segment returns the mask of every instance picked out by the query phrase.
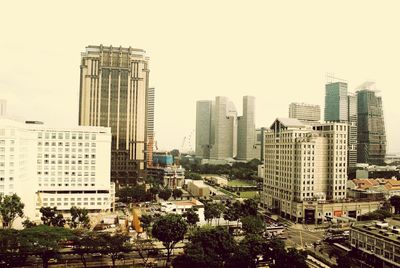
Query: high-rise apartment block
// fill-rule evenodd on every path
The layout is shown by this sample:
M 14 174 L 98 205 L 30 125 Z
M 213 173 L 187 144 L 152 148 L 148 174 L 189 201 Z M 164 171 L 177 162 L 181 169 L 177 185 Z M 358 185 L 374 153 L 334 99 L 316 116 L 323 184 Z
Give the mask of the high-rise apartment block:
M 302 103 L 291 103 L 289 106 L 289 118 L 295 118 L 301 121 L 308 122 L 319 122 L 321 117 L 320 114 L 321 114 L 320 107 L 319 105 L 315 105 Z
M 383 112 L 382 105 L 382 98 L 376 95 L 376 91 L 372 90 L 374 84 L 366 82 L 362 85 L 357 93 L 358 105 L 358 162 L 363 163 L 382 165 L 384 163 L 386 152 L 386 138 Z
M 237 147 L 237 160 L 244 160 L 248 161 L 260 157 L 260 149 L 257 145 L 257 137 L 255 125 L 255 97 L 251 96 L 243 96 L 243 115 L 238 117 L 238 124 Z
M 147 145 L 146 156 L 146 167 L 152 166 L 153 164 L 153 158 L 154 136 L 154 119 L 155 97 L 155 89 L 153 88 L 149 88 L 147 92 L 146 103 L 147 107 L 146 108 L 147 133 L 146 131 L 147 138 L 147 142 L 146 147 Z
M 236 157 L 240 160 L 250 160 L 256 158 L 260 158 L 260 146 L 257 146 L 257 135 L 255 127 L 255 98 L 251 96 L 247 96 L 243 97 L 243 115 L 238 118 L 236 109 L 234 105 L 228 98 L 219 96 L 213 101 L 198 101 L 196 107 L 196 156 L 206 159 L 222 160 L 231 159 Z
M 24 214 L 32 220 L 40 220 L 39 208 L 45 206 L 56 207 L 61 211 L 67 211 L 73 206 L 85 208 L 92 212 L 110 210 L 114 200 L 114 186 L 110 181 L 110 162 L 111 134 L 109 128 L 97 127 L 53 128 L 34 121 L 25 123 L 4 118 L 0 120 L 0 194 L 17 194 L 25 205 Z
M 81 56 L 79 124 L 85 126 L 102 126 L 111 128 L 112 138 L 111 163 L 111 177 L 113 181 L 120 183 L 133 183 L 138 177 L 142 176 L 145 166 L 145 152 L 147 139 L 146 132 L 146 101 L 149 79 L 149 60 L 144 51 L 140 49 L 106 46 L 88 46 Z
M 330 82 L 326 84 L 325 89 L 325 114 L 324 119 L 328 122 L 346 122 L 348 125 L 348 162 L 347 164 L 349 169 L 354 169 L 356 166 L 357 160 L 356 156 L 357 152 L 357 100 L 354 94 L 348 93 L 348 86 L 346 82 L 342 81 L 338 81 L 336 82 Z
M 304 204 L 309 202 L 307 212 L 312 220 L 323 219 L 323 215 L 318 215 L 318 201 L 341 200 L 346 199 L 347 163 L 347 124 L 334 122 L 325 124 L 319 124 L 307 125 L 297 119 L 285 118 L 278 118 L 272 125 L 269 131 L 265 132 L 265 146 L 264 167 L 265 171 L 263 200 L 270 210 L 296 220 L 306 218 Z

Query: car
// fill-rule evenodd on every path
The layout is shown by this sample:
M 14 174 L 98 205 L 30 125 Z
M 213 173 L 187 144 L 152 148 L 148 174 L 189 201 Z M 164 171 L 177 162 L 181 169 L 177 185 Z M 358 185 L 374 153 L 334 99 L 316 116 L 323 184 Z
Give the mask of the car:
M 100 253 L 94 253 L 90 255 L 94 258 L 101 258 L 102 256 L 102 254 Z
M 54 264 L 58 262 L 58 260 L 54 258 L 50 258 L 48 261 L 49 264 Z

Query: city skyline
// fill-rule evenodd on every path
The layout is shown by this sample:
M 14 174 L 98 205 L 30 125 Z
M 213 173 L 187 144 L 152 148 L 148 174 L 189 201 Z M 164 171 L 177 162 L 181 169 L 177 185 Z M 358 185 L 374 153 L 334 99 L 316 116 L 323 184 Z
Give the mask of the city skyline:
M 330 12 L 320 3 L 292 3 L 293 10 L 279 4 L 268 4 L 242 5 L 230 3 L 231 11 L 224 14 L 225 21 L 219 20 L 227 2 L 217 3 L 211 7 L 211 2 L 197 6 L 196 11 L 184 2 L 173 2 L 172 5 L 187 12 L 170 11 L 167 15 L 162 12 L 164 3 L 133 3 L 121 13 L 134 9 L 149 10 L 156 20 L 148 20 L 148 12 L 135 13 L 137 20 L 147 18 L 147 23 L 128 36 L 125 31 L 113 31 L 115 25 L 122 25 L 130 19 L 120 15 L 116 21 L 99 21 L 100 26 L 89 32 L 81 27 L 88 18 L 95 19 L 94 15 L 87 14 L 86 10 L 90 8 L 96 11 L 105 12 L 92 2 L 66 6 L 63 13 L 47 1 L 47 11 L 29 12 L 31 4 L 36 7 L 41 4 L 26 3 L 26 8 L 21 11 L 15 3 L 6 3 L 7 13 L 0 19 L 3 25 L 13 25 L 5 28 L 3 41 L 0 45 L 0 55 L 2 59 L 0 82 L 1 91 L 0 98 L 8 100 L 8 112 L 29 120 L 39 120 L 54 125 L 77 125 L 79 101 L 79 73 L 80 53 L 86 45 L 95 44 L 142 48 L 150 58 L 151 80 L 149 86 L 157 88 L 155 116 L 155 138 L 160 149 L 180 148 L 183 138 L 191 133 L 195 126 L 195 101 L 215 96 L 228 96 L 231 101 L 240 105 L 236 109 L 241 110 L 241 95 L 251 95 L 256 97 L 256 127 L 268 126 L 275 118 L 286 116 L 288 105 L 292 102 L 312 103 L 324 107 L 325 72 L 335 72 L 337 76 L 348 81 L 348 92 L 356 92 L 355 88 L 367 80 L 374 79 L 382 97 L 387 137 L 387 153 L 400 152 L 400 141 L 396 136 L 396 122 L 400 114 L 396 106 L 399 95 L 396 63 L 400 60 L 399 41 L 389 32 L 394 32 L 400 21 L 395 11 L 397 2 L 390 2 L 385 6 L 359 2 L 349 3 L 340 1 L 334 6 L 329 7 Z M 342 20 L 333 22 L 329 19 L 339 12 Z M 208 13 L 208 21 L 204 22 L 200 17 L 204 13 Z M 171 128 L 172 119 L 179 119 L 180 123 Z M 76 13 L 74 22 L 68 18 L 70 13 Z M 247 12 L 253 16 L 241 18 Z M 17 10 L 23 19 L 15 16 Z M 339 40 L 333 40 L 335 35 L 340 36 Z M 367 20 L 377 16 L 381 19 Z M 174 75 L 179 69 L 180 75 Z

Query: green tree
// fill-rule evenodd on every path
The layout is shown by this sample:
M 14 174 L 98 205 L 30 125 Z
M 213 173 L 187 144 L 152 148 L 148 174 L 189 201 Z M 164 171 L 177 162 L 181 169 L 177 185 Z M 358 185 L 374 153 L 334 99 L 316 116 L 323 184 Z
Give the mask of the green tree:
M 186 246 L 184 254 L 177 257 L 173 262 L 173 266 L 178 268 L 189 267 L 199 268 L 202 267 L 222 267 L 225 260 L 229 258 L 236 247 L 236 243 L 232 236 L 222 227 L 209 227 L 207 228 L 201 228 L 195 231 L 190 238 L 190 242 Z
M 153 221 L 153 219 L 152 215 L 147 214 L 140 216 L 140 223 L 141 227 L 145 230 L 146 234 L 149 235 L 149 233 L 148 231 Z
M 29 220 L 30 219 L 25 219 L 22 223 L 23 227 L 25 228 L 29 228 L 37 226 L 38 225 L 34 222 Z
M 116 194 L 120 199 L 121 202 L 140 202 L 151 201 L 152 197 L 151 193 L 146 191 L 146 186 L 144 185 L 136 185 L 134 186 L 130 186 L 119 189 Z
M 89 229 L 90 227 L 90 219 L 88 214 L 88 210 L 84 208 L 78 208 L 74 206 L 70 208 L 71 219 L 69 223 L 70 227 L 73 228 L 82 228 Z
M 136 239 L 132 244 L 132 246 L 133 250 L 137 252 L 140 257 L 143 261 L 143 265 L 144 267 L 148 267 L 148 263 L 147 263 L 152 254 L 153 251 L 157 251 L 156 247 L 154 243 L 151 239 L 146 239 L 144 240 L 140 239 Z
M 190 208 L 186 210 L 182 215 L 186 220 L 189 225 L 191 226 L 195 226 L 199 221 L 199 217 L 197 211 L 196 213 L 197 209 L 195 208 Z
M 307 268 L 308 266 L 306 262 L 307 254 L 305 251 L 298 251 L 298 250 L 294 248 L 290 248 L 286 251 L 287 250 L 280 250 L 277 254 L 277 258 L 275 259 L 275 263 L 270 266 L 271 268 L 286 267 L 303 268 Z
M 242 216 L 257 216 L 258 214 L 258 202 L 253 199 L 245 199 L 241 206 L 241 212 Z
M 41 220 L 42 220 L 44 225 L 59 227 L 64 227 L 66 221 L 61 213 L 57 213 L 57 209 L 56 207 L 50 208 L 52 207 L 41 207 L 40 209 L 41 215 L 42 213 Z
M 183 194 L 182 190 L 178 189 L 174 189 L 172 193 L 172 194 L 174 198 L 174 199 L 181 198 Z
M 175 246 L 179 241 L 183 240 L 185 234 L 187 230 L 187 224 L 180 215 L 173 214 L 169 214 L 159 218 L 154 222 L 152 230 L 152 235 L 160 241 L 162 242 L 167 251 L 167 262 L 169 262 L 171 252 Z
M 399 195 L 395 195 L 393 196 L 389 199 L 390 203 L 395 209 L 395 214 L 400 214 L 400 197 Z
M 227 208 L 224 210 L 224 214 L 223 216 L 226 221 L 236 221 L 238 226 L 242 212 L 241 214 L 241 203 L 238 201 L 235 202 L 231 204 L 228 204 Z
M 56 256 L 59 249 L 59 243 L 62 241 L 69 240 L 73 239 L 73 234 L 71 230 L 59 227 L 53 227 L 46 225 L 40 225 L 25 229 L 20 232 L 21 236 L 21 243 L 25 252 L 30 252 L 34 254 L 39 256 L 42 260 L 44 268 L 48 268 L 48 260 Z
M 164 189 L 159 192 L 158 197 L 166 201 L 171 197 L 172 193 L 172 191 L 171 190 L 167 188 L 168 189 Z
M 218 219 L 218 225 L 219 223 L 219 219 L 224 211 L 225 208 L 223 204 L 221 203 L 206 202 L 204 208 L 204 213 L 205 219 L 209 222 L 213 219 L 215 218 Z
M 94 232 L 90 232 L 85 230 L 75 230 L 74 235 L 75 233 L 75 237 L 73 238 L 74 246 L 74 252 L 78 254 L 80 257 L 82 263 L 85 268 L 87 267 L 86 255 L 87 255 L 94 252 L 99 252 L 101 248 L 102 244 L 101 241 L 98 236 L 98 233 Z
M 130 251 L 132 247 L 131 246 L 129 242 L 130 237 L 128 235 L 122 234 L 118 234 L 118 233 L 113 235 L 106 233 L 103 233 L 99 234 L 99 240 L 102 246 L 101 249 L 104 253 L 109 254 L 111 258 L 113 267 L 115 267 L 115 263 L 117 259 L 121 256 L 121 253 L 128 252 Z
M 0 262 L 6 267 L 14 267 L 24 265 L 25 262 L 28 255 L 27 253 L 20 250 L 20 244 L 21 244 L 19 231 L 12 229 L 0 229 Z
M 253 216 L 247 216 L 242 218 L 241 217 L 242 227 L 242 228 L 246 234 L 262 234 L 265 230 L 265 224 L 262 218 L 261 217 Z
M 19 198 L 16 194 L 8 195 L 4 195 L 0 194 L 0 214 L 3 228 L 11 228 L 14 221 L 17 217 L 23 217 L 23 211 L 24 205 L 21 201 L 20 196 Z
M 247 262 L 250 267 L 257 267 L 258 263 L 258 256 L 263 256 L 268 249 L 268 243 L 265 238 L 258 234 L 249 234 L 245 236 L 245 237 L 239 244 L 239 248 L 243 249 L 245 250 L 245 254 L 240 254 L 243 256 L 248 258 Z

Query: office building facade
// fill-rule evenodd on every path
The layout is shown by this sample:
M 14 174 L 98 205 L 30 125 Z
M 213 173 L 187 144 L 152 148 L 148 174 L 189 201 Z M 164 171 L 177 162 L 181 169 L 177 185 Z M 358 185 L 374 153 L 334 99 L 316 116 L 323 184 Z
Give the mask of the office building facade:
M 237 147 L 237 160 L 243 160 L 248 161 L 260 157 L 259 152 L 259 147 L 256 146 L 257 142 L 256 130 L 255 125 L 255 97 L 251 96 L 243 96 L 243 115 L 238 117 L 238 124 Z
M 326 84 L 325 89 L 325 104 L 324 117 L 325 121 L 330 122 L 346 122 L 348 125 L 348 153 L 348 160 L 347 165 L 349 170 L 355 170 L 357 162 L 357 101 L 357 97 L 352 93 L 348 93 L 348 86 L 346 82 L 334 82 Z
M 211 116 L 213 104 L 213 101 L 207 100 L 197 101 L 196 106 L 196 140 L 195 155 L 202 158 L 209 159 L 210 158 L 211 136 Z
M 304 209 L 298 210 L 299 204 L 304 202 L 333 201 L 345 200 L 346 196 L 347 166 L 347 123 L 335 123 L 307 125 L 296 119 L 284 118 L 277 118 L 268 131 L 265 132 L 264 181 L 263 201 L 270 210 L 285 216 L 304 219 L 305 215 Z M 314 208 L 306 213 L 312 213 L 313 220 L 317 212 Z
M 321 115 L 320 117 L 321 112 L 320 107 L 319 105 L 315 105 L 302 103 L 291 103 L 289 106 L 289 118 L 293 118 L 306 122 L 319 122 Z
M 146 114 L 147 130 L 146 134 L 147 138 L 146 159 L 146 167 L 152 166 L 153 164 L 153 151 L 155 139 L 154 127 L 155 99 L 155 89 L 153 88 L 149 88 L 147 92 L 146 101 Z
M 145 154 L 147 138 L 146 115 L 146 97 L 148 93 L 149 73 L 149 60 L 144 51 L 140 49 L 105 46 L 88 46 L 81 56 L 79 124 L 83 126 L 102 126 L 111 128 L 112 138 L 111 165 L 111 177 L 113 181 L 122 184 L 128 184 L 133 183 L 144 174 L 145 162 Z
M 363 89 L 357 92 L 358 107 L 357 112 L 358 110 L 358 156 L 357 158 L 359 163 L 365 163 L 379 165 L 383 165 L 385 160 L 386 152 L 386 136 L 382 103 L 382 98 L 376 95 L 375 91 L 367 88 L 374 85 L 370 84 L 364 84 L 365 89 Z
M 97 127 L 54 128 L 35 122 L 24 123 L 4 118 L 0 122 L 0 194 L 8 195 L 14 193 L 21 197 L 22 201 L 25 205 L 24 212 L 26 216 L 32 220 L 40 220 L 39 208 L 45 206 L 56 207 L 61 211 L 67 211 L 73 206 L 85 208 L 92 212 L 110 210 L 114 201 L 115 189 L 110 180 L 110 162 L 111 134 L 109 128 Z

